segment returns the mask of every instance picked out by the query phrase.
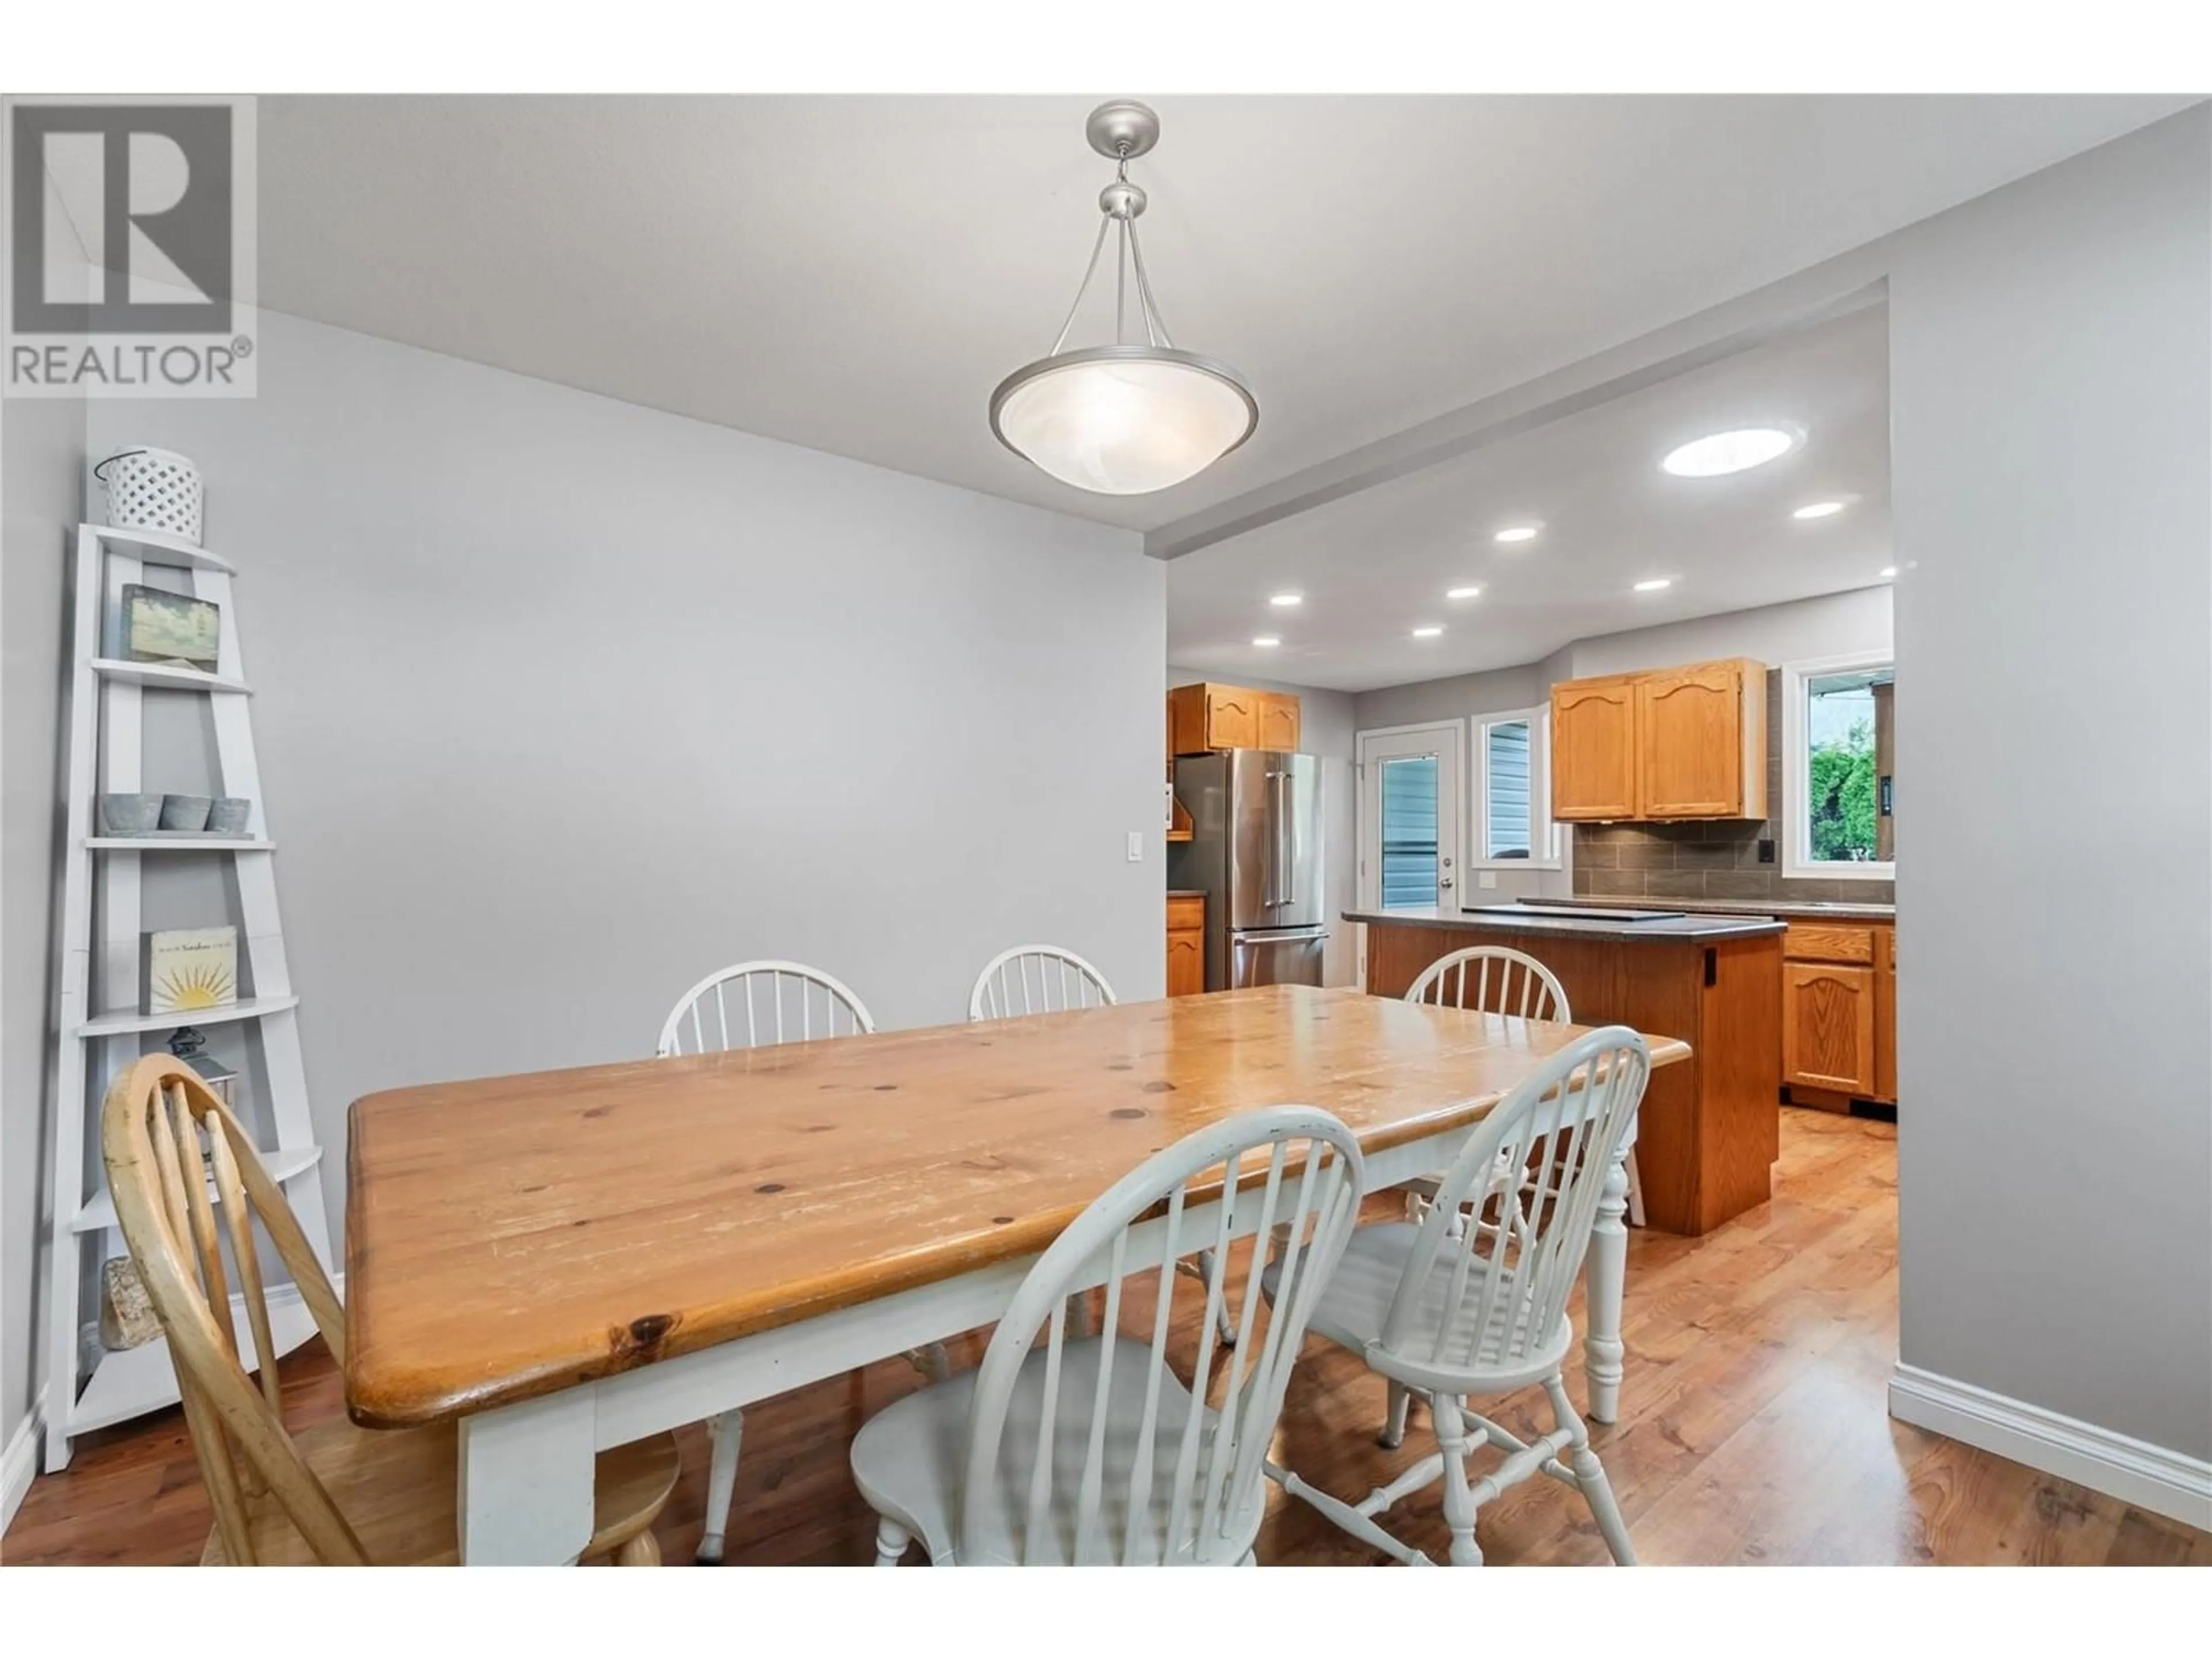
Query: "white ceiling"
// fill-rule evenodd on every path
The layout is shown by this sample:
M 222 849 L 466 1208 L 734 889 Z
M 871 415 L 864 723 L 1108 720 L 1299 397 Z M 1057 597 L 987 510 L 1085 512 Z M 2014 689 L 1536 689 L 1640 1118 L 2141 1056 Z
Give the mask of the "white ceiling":
M 1000 378 L 1048 348 L 1079 278 L 1108 169 L 1081 136 L 1091 98 L 264 98 L 259 106 L 259 295 L 268 307 L 1116 525 L 1154 529 L 1810 265 L 2183 106 L 2179 97 L 1158 98 L 1164 143 L 1133 170 L 1152 197 L 1143 224 L 1149 267 L 1177 343 L 1231 362 L 1249 379 L 1263 410 L 1255 441 L 1192 483 L 1147 498 L 1101 498 L 1052 482 L 1002 449 L 987 430 L 986 400 Z
M 1185 668 L 1355 691 L 1537 660 L 1575 639 L 1875 584 L 1891 562 L 1886 311 L 1877 305 L 1178 559 L 1168 564 L 1170 660 Z M 1777 461 L 1724 477 L 1681 479 L 1662 471 L 1659 459 L 1680 443 L 1718 430 L 1788 422 L 1804 430 L 1804 442 Z M 1794 508 L 1831 498 L 1849 502 L 1844 513 L 1813 522 L 1794 520 Z M 1529 522 L 1544 526 L 1534 542 L 1500 546 L 1495 531 Z M 1306 595 L 1294 611 L 1271 607 L 1269 595 L 1289 590 Z M 1666 592 L 1636 593 L 1637 580 L 1674 577 Z M 1446 589 L 1479 583 L 1479 599 L 1449 602 Z M 1441 637 L 1416 641 L 1412 628 L 1443 623 Z M 1250 645 L 1261 634 L 1283 640 L 1273 650 Z

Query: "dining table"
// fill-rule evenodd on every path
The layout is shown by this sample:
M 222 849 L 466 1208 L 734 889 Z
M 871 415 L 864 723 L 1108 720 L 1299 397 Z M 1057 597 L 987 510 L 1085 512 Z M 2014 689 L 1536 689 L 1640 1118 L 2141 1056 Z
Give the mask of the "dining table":
M 946 1339 L 995 1321 L 1037 1256 L 1095 1198 L 1154 1152 L 1232 1115 L 1284 1103 L 1322 1107 L 1358 1136 L 1370 1193 L 1439 1170 L 1499 1099 L 1585 1028 L 1370 996 L 1353 990 L 1284 984 L 1054 1013 L 404 1088 L 366 1096 L 350 1108 L 346 1227 L 346 1401 L 354 1421 L 370 1428 L 458 1424 L 460 1551 L 469 1564 L 572 1561 L 591 1534 L 596 1454 Z M 1587 1263 L 1584 1357 L 1589 1417 L 1613 1421 L 1621 1385 L 1626 1177 L 1618 1157 L 1607 1176 Z M 1682 1041 L 1648 1036 L 1655 1067 L 1689 1057 Z

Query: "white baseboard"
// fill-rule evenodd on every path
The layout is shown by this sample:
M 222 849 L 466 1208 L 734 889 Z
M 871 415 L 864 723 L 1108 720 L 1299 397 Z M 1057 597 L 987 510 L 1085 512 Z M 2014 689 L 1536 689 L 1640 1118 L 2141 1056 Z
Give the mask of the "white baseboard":
M 36 1473 L 46 1397 L 41 1389 L 30 1410 L 8 1440 L 3 1454 L 0 1454 L 0 1534 L 11 1524 Z
M 1889 1415 L 2201 1529 L 2212 1530 L 2212 1463 L 1900 1362 L 1893 1370 L 1888 1393 Z

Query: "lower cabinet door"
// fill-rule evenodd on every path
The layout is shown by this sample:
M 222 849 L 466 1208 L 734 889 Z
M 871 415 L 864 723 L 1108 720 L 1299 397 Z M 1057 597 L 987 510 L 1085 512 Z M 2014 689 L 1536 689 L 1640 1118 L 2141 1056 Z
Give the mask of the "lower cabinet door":
M 1170 932 L 1167 937 L 1166 972 L 1166 994 L 1175 996 L 1202 993 L 1205 989 L 1204 932 L 1200 929 Z
M 1787 962 L 1784 963 L 1784 1067 L 1786 1082 L 1863 1097 L 1875 1094 L 1875 971 L 1873 968 Z

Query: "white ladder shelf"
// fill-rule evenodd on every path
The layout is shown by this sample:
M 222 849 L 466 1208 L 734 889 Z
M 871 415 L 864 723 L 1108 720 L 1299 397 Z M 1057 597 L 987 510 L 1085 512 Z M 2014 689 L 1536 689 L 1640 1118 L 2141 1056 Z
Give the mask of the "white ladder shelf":
M 180 1397 L 164 1342 L 88 1356 L 84 1339 L 87 1243 L 97 1239 L 99 1261 L 128 1254 L 97 1167 L 100 1108 L 111 1079 L 137 1058 L 148 1033 L 246 1021 L 258 1035 L 268 1097 L 247 1114 L 276 1138 L 264 1155 L 326 1270 L 333 1268 L 292 989 L 281 926 L 231 580 L 234 568 L 221 557 L 174 537 L 82 524 L 77 530 L 67 725 L 66 838 L 57 1021 L 45 1465 L 49 1473 L 67 1466 L 73 1437 L 166 1407 Z M 228 856 L 232 861 L 242 968 L 253 994 L 227 1007 L 151 1016 L 137 1012 L 142 859 L 148 855 Z M 94 831 L 96 795 L 140 790 L 145 689 L 207 693 L 218 793 L 252 802 L 247 830 L 239 838 L 102 837 Z M 123 660 L 103 653 L 110 627 L 119 623 L 123 586 L 140 581 L 148 564 L 186 571 L 193 594 L 222 610 L 217 670 L 214 674 Z M 289 1352 L 314 1333 L 311 1319 L 274 1287 L 270 1298 L 279 1351 Z

